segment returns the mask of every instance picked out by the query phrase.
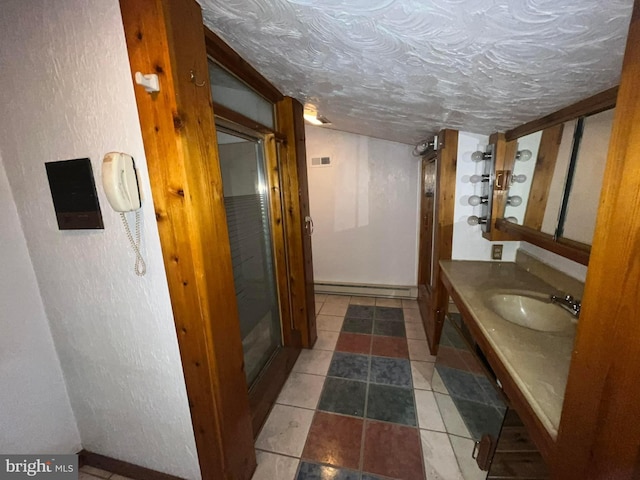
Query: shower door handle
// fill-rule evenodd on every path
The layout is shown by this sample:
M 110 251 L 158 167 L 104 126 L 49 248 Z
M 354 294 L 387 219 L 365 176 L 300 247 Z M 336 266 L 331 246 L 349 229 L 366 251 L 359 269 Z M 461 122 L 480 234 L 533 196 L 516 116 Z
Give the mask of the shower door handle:
M 312 218 L 310 216 L 306 216 L 305 219 L 305 229 L 306 229 L 309 236 L 311 236 L 312 235 L 314 230 L 314 226 Z

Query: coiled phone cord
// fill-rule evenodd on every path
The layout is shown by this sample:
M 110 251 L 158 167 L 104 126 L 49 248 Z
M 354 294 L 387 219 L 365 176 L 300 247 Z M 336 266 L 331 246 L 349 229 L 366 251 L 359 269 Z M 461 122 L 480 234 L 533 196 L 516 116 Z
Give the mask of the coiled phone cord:
M 140 210 L 138 209 L 135 213 L 136 218 L 135 235 L 136 233 L 135 242 L 124 212 L 120 212 L 121 219 L 125 229 L 128 238 L 136 256 L 136 260 L 134 270 L 137 276 L 144 276 L 146 273 L 146 265 L 144 260 L 140 251 L 140 238 L 141 234 L 140 229 Z

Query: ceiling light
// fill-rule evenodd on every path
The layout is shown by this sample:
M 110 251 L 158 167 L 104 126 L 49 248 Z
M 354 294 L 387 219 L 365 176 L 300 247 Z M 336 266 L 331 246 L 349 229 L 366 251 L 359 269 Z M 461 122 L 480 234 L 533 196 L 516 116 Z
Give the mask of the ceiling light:
M 317 115 L 309 114 L 304 114 L 304 119 L 311 124 L 319 126 L 319 125 L 323 125 L 323 122 L 319 119 Z

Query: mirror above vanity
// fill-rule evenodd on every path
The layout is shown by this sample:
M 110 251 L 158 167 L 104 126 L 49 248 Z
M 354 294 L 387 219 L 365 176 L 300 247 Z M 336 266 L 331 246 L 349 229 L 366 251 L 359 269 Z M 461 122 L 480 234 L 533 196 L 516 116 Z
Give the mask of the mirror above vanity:
M 514 240 L 523 240 L 587 265 L 593 236 L 615 108 L 615 94 L 618 89 L 611 89 L 553 114 L 510 131 L 505 136 L 511 158 L 505 158 L 505 167 L 508 171 L 508 190 L 502 201 L 502 211 L 497 213 L 496 229 Z

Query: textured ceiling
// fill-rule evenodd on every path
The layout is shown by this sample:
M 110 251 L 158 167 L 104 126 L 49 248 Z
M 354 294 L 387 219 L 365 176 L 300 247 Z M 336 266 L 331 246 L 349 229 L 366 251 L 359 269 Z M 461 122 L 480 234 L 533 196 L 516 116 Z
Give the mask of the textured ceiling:
M 511 128 L 618 84 L 633 0 L 200 0 L 206 24 L 285 94 L 317 106 L 319 113 L 332 120 L 332 128 L 413 144 L 444 127 L 486 134 Z

